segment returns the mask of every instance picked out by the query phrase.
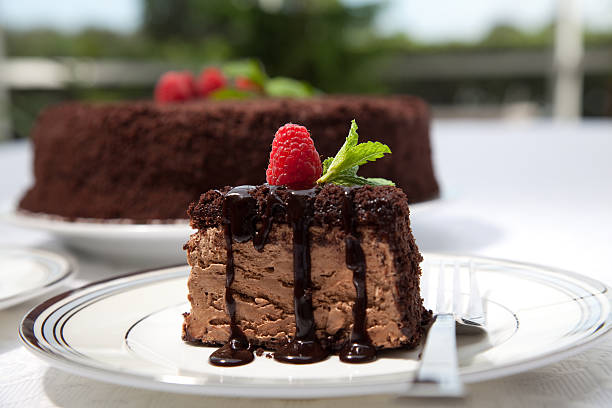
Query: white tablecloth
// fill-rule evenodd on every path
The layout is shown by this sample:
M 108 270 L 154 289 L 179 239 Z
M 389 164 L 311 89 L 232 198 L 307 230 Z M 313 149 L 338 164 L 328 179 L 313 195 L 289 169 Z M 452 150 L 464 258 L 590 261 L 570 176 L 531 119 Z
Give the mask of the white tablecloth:
M 548 122 L 509 123 L 505 122 L 439 121 L 433 125 L 433 144 L 436 168 L 443 192 L 443 199 L 417 212 L 413 218 L 414 234 L 422 250 L 480 255 L 542 264 L 579 272 L 612 285 L 612 121 L 559 124 Z M 257 407 L 323 406 L 350 407 L 361 405 L 377 406 L 398 404 L 392 397 L 384 396 L 305 401 L 257 400 L 184 396 L 110 385 L 63 373 L 38 360 L 21 346 L 17 338 L 17 326 L 23 314 L 40 299 L 0 311 L 0 407 L 116 407 L 218 406 Z M 515 407 L 533 406 L 552 407 L 612 407 L 612 338 L 608 338 L 590 350 L 557 364 L 510 377 L 469 386 L 469 395 L 463 400 L 410 400 L 401 404 L 418 406 Z M 0 202 L 14 200 L 31 181 L 29 146 L 25 142 L 0 144 Z M 81 270 L 72 286 L 144 267 L 74 254 Z M 48 235 L 0 225 L 0 245 L 34 246 L 70 253 Z

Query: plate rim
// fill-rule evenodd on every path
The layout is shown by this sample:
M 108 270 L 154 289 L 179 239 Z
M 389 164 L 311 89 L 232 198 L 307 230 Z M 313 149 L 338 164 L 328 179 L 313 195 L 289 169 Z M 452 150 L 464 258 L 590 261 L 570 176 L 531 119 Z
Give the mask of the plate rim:
M 150 223 L 133 223 L 126 219 L 113 219 L 105 220 L 81 218 L 74 221 L 69 221 L 58 216 L 42 213 L 35 213 L 24 211 L 13 205 L 12 207 L 0 215 L 0 219 L 9 224 L 20 227 L 60 234 L 78 236 L 86 235 L 90 236 L 95 235 L 112 235 L 121 236 L 137 234 L 145 237 L 153 233 L 183 233 L 191 230 L 188 219 L 174 219 L 169 222 L 165 222 L 158 220 L 154 220 Z
M 0 252 L 5 251 L 14 251 L 21 252 L 25 254 L 29 253 L 33 253 L 41 257 L 54 262 L 59 265 L 61 271 L 59 276 L 41 286 L 16 294 L 4 298 L 0 298 L 0 310 L 11 307 L 46 293 L 58 287 L 62 284 L 67 283 L 76 273 L 78 269 L 76 261 L 68 255 L 58 253 L 43 249 L 26 247 L 12 246 L 3 246 L 0 246 Z
M 49 363 L 68 372 L 96 380 L 118 385 L 131 386 L 152 390 L 214 396 L 242 396 L 256 398 L 286 398 L 291 399 L 337 397 L 351 395 L 368 395 L 400 392 L 406 388 L 407 381 L 389 381 L 384 383 L 332 384 L 314 383 L 273 384 L 275 395 L 271 396 L 271 387 L 259 384 L 204 384 L 200 383 L 194 384 L 166 381 L 158 377 L 119 371 L 112 369 L 83 364 L 44 350 L 35 334 L 33 329 L 37 318 L 56 303 L 77 292 L 126 278 L 133 278 L 143 275 L 158 273 L 169 273 L 174 269 L 190 267 L 185 264 L 134 272 L 89 283 L 81 287 L 72 289 L 57 295 L 32 308 L 23 318 L 19 326 L 19 337 L 28 350 Z M 480 261 L 486 261 L 539 269 L 579 280 L 595 287 L 600 286 L 604 291 L 598 294 L 606 296 L 610 306 L 610 311 L 602 324 L 587 338 L 571 344 L 556 352 L 549 352 L 533 358 L 524 358 L 511 363 L 478 372 L 462 374 L 462 378 L 465 383 L 473 383 L 501 378 L 539 368 L 565 359 L 593 347 L 608 338 L 612 337 L 612 304 L 611 287 L 596 279 L 574 272 L 538 264 L 489 257 L 425 251 L 423 255 L 446 257 L 462 257 Z

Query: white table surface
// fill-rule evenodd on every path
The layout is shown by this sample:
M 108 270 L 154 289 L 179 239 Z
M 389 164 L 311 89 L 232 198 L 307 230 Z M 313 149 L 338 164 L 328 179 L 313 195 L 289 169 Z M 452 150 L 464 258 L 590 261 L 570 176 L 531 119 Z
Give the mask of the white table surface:
M 438 121 L 433 124 L 433 143 L 436 169 L 443 193 L 443 199 L 415 213 L 412 220 L 414 233 L 421 250 L 480 255 L 548 265 L 581 273 L 612 285 L 612 121 L 584 122 L 577 124 L 559 124 L 548 122 Z M 559 363 L 526 373 L 469 386 L 469 395 L 463 400 L 409 400 L 399 404 L 390 396 L 379 396 L 305 401 L 257 400 L 184 396 L 111 385 L 63 373 L 38 360 L 21 346 L 17 338 L 18 323 L 27 310 L 43 298 L 0 311 L 0 407 L 140 407 L 195 406 L 278 407 L 326 406 L 345 407 L 363 406 L 492 407 L 612 407 L 612 338 L 608 338 L 588 351 Z M 24 142 L 0 144 L 0 203 L 16 199 L 31 181 L 29 146 Z M 151 265 L 127 265 L 112 261 L 73 254 L 77 258 L 80 270 L 72 286 Z M 38 247 L 71 253 L 49 236 L 0 224 L 0 245 L 16 245 Z

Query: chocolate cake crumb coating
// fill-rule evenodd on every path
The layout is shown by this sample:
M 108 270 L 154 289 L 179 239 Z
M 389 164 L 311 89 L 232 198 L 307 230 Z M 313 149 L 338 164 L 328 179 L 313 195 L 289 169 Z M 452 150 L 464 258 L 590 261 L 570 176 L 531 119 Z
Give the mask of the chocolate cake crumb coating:
M 391 186 L 364 186 L 354 189 L 353 200 L 357 222 L 361 226 L 369 226 L 380 227 L 381 232 L 388 233 L 390 228 L 394 227 L 398 216 L 409 217 L 409 205 L 406 195 L 401 189 Z M 343 219 L 342 206 L 345 188 L 332 184 L 326 184 L 322 187 L 316 187 L 316 195 L 313 200 L 314 220 L 314 225 L 329 227 L 342 227 Z M 202 229 L 216 227 L 222 224 L 222 216 L 223 194 L 229 191 L 232 187 L 227 186 L 216 190 L 211 190 L 201 195 L 199 201 L 191 203 L 187 212 L 190 218 L 192 229 Z M 266 185 L 259 185 L 250 193 L 258 202 L 258 212 L 264 213 L 270 191 L 270 187 Z M 290 194 L 290 190 L 281 187 L 275 189 L 275 194 L 284 200 Z M 275 213 L 275 222 L 287 224 L 286 213 Z
M 287 122 L 300 123 L 308 128 L 322 157 L 333 156 L 346 137 L 351 119 L 357 119 L 361 140 L 377 140 L 389 145 L 393 153 L 393 160 L 383 159 L 364 167 L 360 174 L 367 177 L 383 174 L 404 190 L 410 203 L 437 197 L 438 189 L 432 168 L 429 135 L 429 111 L 423 100 L 408 96 L 380 97 L 352 96 L 329 96 L 302 100 L 280 99 L 262 99 L 243 101 L 198 101 L 170 104 L 147 102 L 107 103 L 103 104 L 67 103 L 52 107 L 42 112 L 32 133 L 35 183 L 20 202 L 20 208 L 32 212 L 51 214 L 69 218 L 130 219 L 135 221 L 184 219 L 186 207 L 204 191 L 226 185 L 259 184 L 267 166 L 270 147 L 275 131 Z
M 352 216 L 365 257 L 367 289 L 366 330 L 375 348 L 413 347 L 419 344 L 431 315 L 422 305 L 419 286 L 421 256 L 410 230 L 408 201 L 402 189 L 387 186 L 351 188 Z M 251 242 L 233 242 L 233 258 L 236 270 L 232 291 L 236 304 L 235 312 L 238 324 L 254 348 L 279 349 L 295 334 L 292 297 L 291 230 L 285 211 L 275 213 L 267 244 L 260 253 Z M 343 204 L 348 189 L 332 185 L 317 187 L 309 197 L 312 221 L 310 225 L 310 249 L 312 261 L 312 299 L 317 338 L 329 350 L 337 352 L 347 343 L 354 320 L 353 306 L 356 298 L 353 275 L 345 262 L 345 247 L 347 232 L 343 227 Z M 185 246 L 192 269 L 188 284 L 191 312 L 184 317 L 183 340 L 221 346 L 228 340 L 230 323 L 224 308 L 224 289 L 226 267 L 223 204 L 230 187 L 203 193 L 199 201 L 190 206 L 191 225 L 198 230 Z M 266 213 L 272 188 L 265 185 L 255 187 L 248 192 L 256 201 L 256 220 Z M 291 190 L 275 187 L 273 194 L 285 203 L 289 198 Z

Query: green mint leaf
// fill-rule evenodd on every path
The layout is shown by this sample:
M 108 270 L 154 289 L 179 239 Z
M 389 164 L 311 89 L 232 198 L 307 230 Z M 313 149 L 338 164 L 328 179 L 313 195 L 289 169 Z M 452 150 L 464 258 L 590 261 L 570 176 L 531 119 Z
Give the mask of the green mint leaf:
M 332 176 L 336 176 L 342 171 L 338 169 L 342 164 L 348 152 L 357 145 L 358 140 L 357 127 L 356 121 L 353 119 L 351 123 L 351 127 L 348 135 L 344 143 L 336 155 L 328 166 L 327 171 L 323 172 L 322 177 L 317 180 L 318 183 L 322 183 L 328 181 Z
M 310 84 L 290 78 L 282 77 L 275 77 L 267 81 L 264 86 L 265 93 L 269 96 L 278 97 L 303 98 L 309 97 L 314 94 L 314 90 Z
M 374 179 L 369 183 L 366 178 L 355 176 L 359 166 L 382 157 L 386 154 L 391 152 L 388 146 L 378 142 L 369 142 L 358 144 L 358 137 L 356 120 L 352 120 L 350 130 L 345 142 L 333 159 L 326 159 L 323 164 L 323 170 L 322 175 L 317 181 L 318 183 L 331 182 L 337 184 L 344 185 L 352 181 L 354 185 L 362 185 L 366 184 L 379 185 L 389 185 L 390 181 L 386 180 L 381 184 L 383 179 Z
M 343 161 L 348 151 L 357 145 L 358 141 L 358 135 L 357 131 L 358 127 L 354 118 L 351 122 L 351 126 L 347 137 L 343 145 L 338 152 L 334 158 L 334 163 L 338 164 Z
M 367 178 L 355 175 L 343 174 L 333 179 L 332 183 L 337 185 L 350 187 L 351 186 L 359 185 L 360 186 L 366 185 L 381 186 L 396 186 L 392 181 L 382 178 Z
M 379 142 L 367 142 L 359 144 L 349 151 L 346 156 L 343 163 L 338 167 L 339 171 L 343 171 L 348 168 L 362 165 L 370 161 L 374 161 L 379 158 L 383 157 L 387 153 L 392 153 L 389 147 Z
M 246 59 L 248 60 L 243 60 L 231 62 L 224 65 L 222 71 L 228 76 L 232 78 L 241 77 L 245 77 L 263 88 L 269 79 L 262 65 L 259 61 L 252 59 Z
M 326 174 L 328 170 L 330 165 L 334 158 L 333 157 L 329 157 L 323 161 L 322 166 L 322 175 L 324 175 Z
M 361 186 L 366 184 L 366 178 L 358 176 L 342 175 L 339 176 L 333 179 L 332 183 L 337 185 L 349 187 L 357 185 Z
M 357 172 L 359 168 L 359 166 L 355 166 L 353 167 L 352 167 L 343 171 L 342 173 L 343 175 L 356 176 Z
M 323 161 L 322 166 L 322 175 L 325 175 L 328 170 L 330 165 L 334 158 L 330 157 L 329 157 Z M 355 176 L 358 170 L 359 166 L 355 166 L 353 167 L 348 169 L 342 172 L 341 175 L 344 175 Z
M 381 178 L 366 178 L 368 186 L 369 185 L 380 186 L 395 186 L 395 183 L 387 179 Z

